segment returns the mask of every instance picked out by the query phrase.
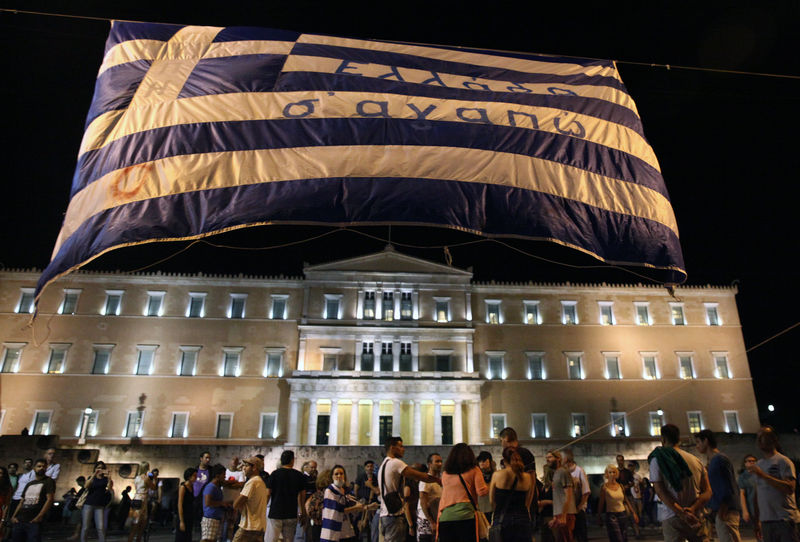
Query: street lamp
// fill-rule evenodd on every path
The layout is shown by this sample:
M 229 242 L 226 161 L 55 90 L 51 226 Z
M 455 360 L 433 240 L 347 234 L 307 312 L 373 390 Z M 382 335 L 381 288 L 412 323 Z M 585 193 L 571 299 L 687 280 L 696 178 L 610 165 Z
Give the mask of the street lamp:
M 83 412 L 83 420 L 80 435 L 78 442 L 79 445 L 84 445 L 86 442 L 86 437 L 88 429 L 88 425 L 90 417 L 93 411 L 91 406 L 87 406 Z

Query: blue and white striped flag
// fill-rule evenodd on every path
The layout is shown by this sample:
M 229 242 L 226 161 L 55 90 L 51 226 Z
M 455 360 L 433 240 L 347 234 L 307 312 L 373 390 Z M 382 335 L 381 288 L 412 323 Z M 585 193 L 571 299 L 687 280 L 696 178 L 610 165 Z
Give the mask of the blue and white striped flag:
M 655 154 L 644 136 L 641 121 L 612 61 L 607 61 L 358 40 L 247 27 L 206 27 L 116 22 L 112 26 L 81 145 L 68 210 L 49 265 L 42 276 L 39 287 L 111 249 L 155 241 L 197 238 L 221 231 L 261 224 L 398 224 L 443 226 L 490 236 L 548 240 L 586 252 L 606 262 L 663 269 L 674 282 L 686 279 L 676 222 Z

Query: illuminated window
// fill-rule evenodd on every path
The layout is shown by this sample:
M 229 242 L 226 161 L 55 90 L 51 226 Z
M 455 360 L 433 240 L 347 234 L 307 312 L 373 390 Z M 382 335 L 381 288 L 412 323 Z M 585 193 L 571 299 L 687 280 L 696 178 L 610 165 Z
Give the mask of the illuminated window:
M 714 361 L 714 374 L 716 378 L 723 379 L 727 379 L 732 378 L 729 369 L 727 355 L 723 353 L 712 353 Z
M 650 318 L 649 303 L 647 302 L 634 302 L 636 319 L 636 325 L 651 325 L 652 323 Z
M 487 360 L 488 370 L 487 379 L 505 379 L 506 375 L 504 365 L 504 352 L 487 352 Z
M 323 316 L 326 319 L 332 319 L 336 320 L 341 318 L 341 306 L 342 294 L 324 294 L 325 300 L 325 312 Z
M 741 429 L 739 424 L 738 413 L 737 411 L 724 411 L 724 415 L 726 431 L 728 433 L 741 433 Z
M 670 305 L 672 325 L 681 326 L 686 325 L 686 322 L 684 312 L 684 307 L 683 303 L 677 303 L 671 302 Z
M 189 412 L 173 412 L 171 424 L 168 436 L 172 438 L 186 438 L 188 435 L 188 426 Z
M 627 426 L 626 413 L 622 412 L 611 412 L 611 435 L 615 437 L 623 437 L 628 435 Z
M 642 353 L 643 374 L 643 378 L 651 380 L 657 379 L 661 378 L 658 370 L 656 357 L 655 354 L 647 353 Z
M 126 424 L 122 436 L 128 438 L 136 438 L 142 436 L 143 419 L 144 413 L 143 411 L 130 411 L 127 413 Z
M 266 355 L 265 368 L 263 376 L 266 377 L 283 377 L 283 356 L 285 352 L 285 348 L 266 348 Z
M 239 293 L 232 293 L 230 296 L 230 304 L 228 313 L 228 317 L 232 319 L 241 319 L 245 318 L 245 307 L 247 298 L 247 294 Z
M 206 315 L 204 309 L 207 293 L 203 292 L 190 292 L 189 295 L 189 303 L 188 303 L 186 316 L 192 318 L 202 318 Z
M 196 374 L 197 360 L 201 346 L 180 346 L 179 376 L 193 376 Z
M 51 424 L 52 410 L 37 410 L 34 414 L 33 420 L 31 426 L 32 428 L 31 435 L 49 435 L 51 430 Z
M 288 300 L 288 295 L 271 295 L 271 302 L 272 302 L 270 314 L 271 319 L 276 320 L 283 320 L 287 318 Z
M 277 417 L 277 413 L 261 413 L 260 428 L 258 438 L 269 440 L 274 439 L 278 437 Z
M 400 314 L 401 320 L 413 320 L 413 301 L 411 292 L 401 292 L 400 309 Z
M 50 374 L 59 374 L 64 373 L 67 353 L 70 345 L 66 344 L 50 344 L 50 352 L 46 372 Z
M 34 288 L 20 288 L 20 298 L 17 305 L 15 312 L 18 313 L 33 313 L 34 309 L 34 298 L 35 300 L 34 292 Z
M 435 318 L 437 322 L 441 323 L 445 323 L 451 321 L 450 306 L 450 297 L 434 297 L 435 305 Z
M 370 320 L 374 320 L 376 317 L 376 310 L 375 291 L 364 291 L 363 312 L 363 319 Z
M 22 350 L 27 343 L 4 343 L 3 355 L 0 361 L 0 373 L 15 373 L 19 370 L 19 366 L 21 358 L 21 354 Z
M 530 325 L 536 325 L 541 324 L 541 317 L 539 307 L 539 301 L 523 301 L 524 309 L 524 323 Z
M 239 371 L 241 352 L 243 351 L 243 347 L 223 348 L 223 355 L 222 366 L 220 376 L 229 377 L 235 377 L 239 376 Z
M 562 324 L 567 325 L 574 325 L 578 324 L 577 305 L 577 301 L 561 301 L 562 311 Z
M 490 422 L 491 432 L 490 437 L 495 439 L 499 438 L 499 434 L 506 426 L 506 413 L 491 413 L 490 416 Z
M 618 355 L 609 355 L 605 355 L 606 371 L 606 379 L 621 379 L 620 364 Z
M 581 380 L 584 376 L 582 366 L 582 353 L 567 353 L 566 356 L 568 367 L 568 373 L 569 379 L 576 380 Z
M 718 310 L 718 303 L 705 303 L 706 316 L 707 324 L 710 326 L 718 326 L 722 325 Z
M 75 314 L 77 307 L 78 300 L 81 290 L 79 289 L 64 289 L 64 296 L 61 304 L 58 310 L 59 314 Z
M 103 311 L 103 315 L 110 316 L 119 315 L 121 311 L 121 300 L 124 292 L 121 290 L 107 290 L 105 303 Z
M 135 374 L 140 375 L 152 375 L 154 368 L 154 355 L 158 345 L 137 345 L 138 352 L 136 370 Z
M 587 425 L 587 415 L 584 413 L 571 413 L 572 429 L 572 436 L 577 437 L 585 435 L 587 432 L 588 423 Z
M 96 436 L 97 434 L 98 410 L 93 410 L 88 414 L 82 411 L 79 413 L 79 423 L 76 429 L 75 436 L 80 437 L 83 431 L 83 426 L 86 422 L 86 436 Z
M 613 302 L 603 301 L 598 302 L 599 307 L 600 319 L 600 325 L 614 325 L 615 323 L 614 315 L 613 310 Z
M 148 297 L 145 312 L 145 316 L 157 317 L 163 315 L 163 304 L 165 295 L 165 291 L 148 291 L 147 293 Z
M 549 438 L 549 433 L 547 423 L 547 413 L 531 413 L 531 436 L 534 438 Z
M 490 324 L 498 324 L 502 323 L 501 316 L 501 301 L 497 300 L 485 300 L 486 308 L 486 322 Z
M 542 380 L 545 378 L 544 369 L 544 352 L 526 352 L 526 356 L 528 364 L 528 368 L 527 375 L 529 380 Z
M 694 434 L 700 432 L 704 427 L 702 421 L 702 416 L 700 411 L 688 411 L 687 416 L 689 431 L 690 434 Z
M 693 359 L 691 354 L 687 353 L 684 354 L 680 353 L 678 354 L 679 366 L 679 374 L 682 379 L 691 379 L 695 378 L 695 375 L 693 367 Z
M 665 424 L 663 412 L 651 411 L 649 414 L 649 420 L 650 432 L 651 436 L 661 436 L 661 427 Z
M 233 413 L 217 413 L 217 418 L 215 436 L 219 439 L 227 439 L 231 438 L 233 415 Z
M 382 306 L 383 316 L 383 320 L 388 321 L 392 321 L 395 319 L 394 292 L 389 291 L 385 291 L 383 294 Z
M 114 345 L 101 345 L 94 345 L 93 350 L 94 353 L 93 360 L 92 374 L 107 374 L 109 370 L 110 360 L 111 353 Z

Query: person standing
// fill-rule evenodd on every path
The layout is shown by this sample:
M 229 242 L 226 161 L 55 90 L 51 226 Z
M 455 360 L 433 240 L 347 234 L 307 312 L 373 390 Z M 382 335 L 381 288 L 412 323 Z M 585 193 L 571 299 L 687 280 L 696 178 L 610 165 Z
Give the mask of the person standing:
M 217 542 L 221 534 L 221 526 L 224 515 L 225 509 L 230 507 L 232 503 L 229 501 L 225 501 L 221 487 L 223 483 L 225 474 L 225 467 L 219 464 L 212 466 L 210 473 L 210 481 L 205 487 L 202 492 L 203 510 L 203 517 L 201 521 L 201 540 L 204 542 Z
M 748 471 L 756 476 L 756 494 L 755 507 L 757 512 L 756 533 L 765 542 L 800 542 L 799 526 L 800 518 L 795 498 L 796 480 L 796 472 L 792 461 L 780 453 L 777 433 L 771 426 L 763 426 L 757 434 L 757 445 L 763 454 L 763 458 L 757 461 L 755 465 L 748 466 Z
M 46 475 L 47 463 L 45 459 L 37 459 L 33 466 L 33 478 L 26 483 L 22 490 L 20 502 L 11 518 L 12 532 L 12 539 L 16 542 L 41 542 L 41 526 L 48 512 L 54 501 L 55 485 L 54 481 Z
M 59 477 L 60 471 L 60 464 L 56 463 L 55 460 L 56 449 L 51 447 L 47 449 L 44 455 L 44 458 L 47 464 L 46 470 L 45 474 L 52 479 L 55 483 Z
M 234 509 L 241 513 L 239 528 L 233 538 L 233 542 L 263 542 L 266 528 L 267 489 L 259 473 L 263 470 L 263 461 L 255 455 L 242 461 L 244 474 L 247 480 L 233 504 Z
M 388 510 L 385 495 L 395 492 L 400 496 L 402 489 L 402 478 L 409 478 L 419 481 L 436 483 L 440 480 L 427 473 L 423 473 L 410 468 L 402 459 L 405 451 L 402 438 L 398 436 L 394 436 L 387 439 L 385 444 L 386 456 L 378 472 L 378 485 L 381 497 L 381 503 L 379 515 L 379 529 L 384 538 L 384 542 L 404 542 L 408 529 L 404 515 L 404 511 L 402 506 L 394 510 Z
M 191 466 L 185 470 L 183 474 L 184 481 L 179 485 L 177 506 L 178 516 L 178 525 L 175 531 L 175 542 L 192 542 L 192 534 L 194 523 L 194 498 L 193 485 L 196 477 L 197 469 Z
M 573 478 L 563 465 L 561 454 L 554 450 L 548 453 L 549 467 L 554 471 L 552 484 L 553 518 L 550 523 L 554 538 L 558 542 L 573 542 L 573 532 L 577 510 L 576 505 Z
M 442 495 L 442 487 L 439 483 L 423 482 L 419 482 L 419 500 L 417 510 L 417 542 L 433 542 L 435 539 L 435 535 L 437 527 L 438 506 Z M 441 476 L 443 465 L 443 461 L 441 455 L 437 453 L 430 453 L 427 459 L 428 472 L 437 478 Z
M 148 511 L 148 499 L 149 491 L 155 487 L 149 471 L 150 467 L 147 461 L 139 463 L 138 474 L 134 480 L 135 495 L 131 502 L 130 514 L 131 516 L 131 528 L 127 542 L 140 541 L 149 520 Z
M 267 481 L 266 488 L 269 505 L 267 542 L 277 542 L 282 533 L 284 541 L 293 541 L 298 522 L 305 523 L 306 516 L 305 511 L 306 479 L 302 473 L 294 469 L 295 456 L 292 450 L 284 450 L 280 457 L 281 467 L 272 472 Z
M 7 470 L 8 472 L 10 482 L 13 490 L 16 491 L 18 483 L 18 464 L 14 462 L 8 464 Z
M 622 487 L 618 482 L 618 467 L 614 465 L 608 465 L 605 470 L 605 482 L 601 488 L 597 511 L 599 519 L 605 512 L 605 523 L 609 542 L 627 542 L 627 521 L 629 505 Z M 638 519 L 634 510 L 632 514 L 634 520 Z
M 459 443 L 452 448 L 443 466 L 442 485 L 442 494 L 439 507 L 438 528 L 438 541 L 443 542 L 461 542 L 478 541 L 477 522 L 477 500 L 480 495 L 488 495 L 489 489 L 485 483 L 474 454 L 470 447 L 464 443 Z
M 748 471 L 748 467 L 754 466 L 759 458 L 751 454 L 747 454 L 743 460 L 743 465 L 737 480 L 737 484 L 740 491 L 740 498 L 742 513 L 742 518 L 745 523 L 750 523 L 758 517 L 755 514 L 755 505 L 756 477 Z
M 591 490 L 585 471 L 581 467 L 577 465 L 574 459 L 574 455 L 572 449 L 568 449 L 563 451 L 564 466 L 573 479 L 574 493 L 576 504 L 576 509 L 575 526 L 573 532 L 574 539 L 578 542 L 588 542 L 588 529 L 586 511 Z
M 14 489 L 11 483 L 8 471 L 5 467 L 0 466 L 0 532 L 3 532 L 6 522 L 6 517 L 13 493 L 14 493 Z
M 708 477 L 712 492 L 709 508 L 716 514 L 715 525 L 720 542 L 740 542 L 739 524 L 741 513 L 741 505 L 738 488 L 733 467 L 728 457 L 719 451 L 715 436 L 712 431 L 705 429 L 695 434 L 695 441 L 698 452 L 706 456 Z
M 494 509 L 494 525 L 500 524 L 503 542 L 530 542 L 532 538 L 532 523 L 529 511 L 536 487 L 534 475 L 530 473 L 524 472 L 524 464 L 517 448 L 505 448 L 503 452 L 503 460 L 507 468 L 495 472 L 490 483 L 489 497 Z
M 483 475 L 484 481 L 488 486 L 491 482 L 492 477 L 496 469 L 492 456 L 488 451 L 481 451 L 477 457 L 477 464 Z M 493 512 L 489 496 L 480 496 L 478 499 L 478 509 L 485 514 L 489 522 L 492 523 L 492 516 Z
M 105 462 L 99 461 L 95 465 L 95 469 L 93 475 L 86 481 L 85 490 L 87 494 L 81 513 L 82 517 L 82 525 L 80 538 L 81 542 L 86 542 L 90 523 L 93 519 L 99 542 L 105 542 L 106 529 L 105 514 L 105 509 L 107 502 L 107 493 L 113 489 L 113 483 L 108 477 Z
M 345 468 L 341 465 L 335 465 L 332 470 L 332 484 L 325 489 L 322 514 L 322 528 L 320 534 L 320 542 L 338 542 L 342 541 L 355 542 L 355 532 L 349 518 L 349 513 L 362 511 L 367 505 L 357 502 L 354 497 L 346 495 L 347 480 Z
M 650 477 L 657 495 L 663 504 L 659 514 L 665 542 L 677 542 L 685 539 L 691 542 L 707 542 L 709 537 L 702 519 L 703 509 L 711 497 L 711 490 L 705 469 L 698 458 L 680 448 L 680 429 L 671 423 L 661 427 L 661 438 L 662 446 L 655 448 L 648 457 Z
M 25 458 L 23 462 L 23 472 L 18 476 L 16 488 L 12 496 L 12 498 L 7 515 L 8 519 L 12 516 L 21 499 L 22 492 L 27 484 L 29 482 L 35 478 L 35 473 L 33 469 L 33 460 L 29 458 Z

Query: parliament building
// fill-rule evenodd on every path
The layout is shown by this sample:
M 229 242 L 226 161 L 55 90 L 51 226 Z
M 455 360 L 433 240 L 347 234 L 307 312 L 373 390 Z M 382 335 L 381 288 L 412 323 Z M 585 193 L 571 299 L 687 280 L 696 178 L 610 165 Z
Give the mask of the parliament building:
M 647 285 L 476 282 L 469 271 L 408 256 L 389 247 L 379 253 L 305 267 L 299 277 L 147 273 L 74 272 L 50 285 L 41 298 L 36 319 L 31 322 L 38 271 L 0 270 L 0 434 L 59 435 L 60 446 L 125 444 L 154 445 L 364 446 L 381 444 L 387 435 L 401 435 L 407 445 L 492 444 L 501 428 L 512 425 L 527 444 L 571 441 L 580 437 L 599 443 L 623 439 L 655 440 L 663 423 L 676 423 L 684 434 L 706 428 L 719 432 L 752 433 L 759 427 L 758 414 L 733 287 L 691 286 L 668 289 Z

